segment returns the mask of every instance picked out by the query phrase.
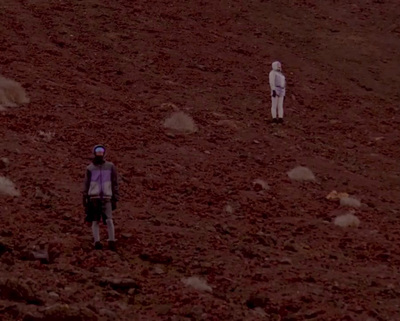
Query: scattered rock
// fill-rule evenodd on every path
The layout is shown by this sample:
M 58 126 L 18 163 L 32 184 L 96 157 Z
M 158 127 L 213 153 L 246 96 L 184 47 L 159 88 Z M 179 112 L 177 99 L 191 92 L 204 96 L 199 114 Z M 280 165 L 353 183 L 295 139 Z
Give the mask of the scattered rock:
M 2 240 L 0 238 L 0 256 L 4 254 L 6 252 L 12 252 L 12 250 L 11 246 L 7 244 Z
M 342 197 L 340 200 L 340 205 L 343 206 L 350 207 L 354 207 L 356 208 L 361 207 L 361 202 L 358 200 L 354 198 L 350 197 Z
M 39 137 L 43 139 L 43 141 L 48 142 L 49 142 L 55 137 L 55 133 L 53 132 L 49 132 L 39 131 L 38 133 Z
M 242 254 L 245 258 L 251 259 L 260 258 L 263 256 L 259 254 L 259 249 L 256 247 L 248 245 L 242 245 L 238 247 L 238 249 Z
M 3 169 L 8 167 L 10 163 L 9 159 L 4 157 L 0 159 L 0 169 Z
M 187 310 L 185 314 L 187 316 L 191 317 L 192 320 L 204 320 L 202 317 L 204 313 L 204 311 L 203 307 L 199 305 L 194 305 L 196 306 L 187 306 Z
M 173 110 L 174 112 L 178 112 L 179 110 L 179 106 L 178 108 L 175 104 L 171 103 L 162 103 L 160 106 L 160 110 L 165 111 L 169 111 Z
M 74 218 L 73 217 L 71 214 L 71 213 L 65 213 L 62 215 L 62 219 L 68 221 Z
M 298 251 L 297 247 L 294 241 L 295 240 L 289 240 L 285 241 L 284 245 L 284 249 L 285 251 L 296 252 Z
M 226 205 L 224 209 L 226 213 L 231 214 L 235 213 L 234 212 L 234 208 L 230 205 L 228 205 L 230 204 Z
M 6 177 L 0 176 L 0 194 L 3 194 L 11 196 L 20 196 L 20 192 L 16 189 L 14 183 Z
M 226 224 L 222 224 L 218 223 L 214 225 L 215 228 L 217 232 L 224 235 L 228 235 L 232 234 L 231 228 Z
M 36 187 L 35 190 L 34 198 L 45 200 L 49 200 L 50 198 L 50 196 L 43 191 L 40 187 Z
M 121 233 L 121 236 L 124 238 L 128 239 L 132 237 L 134 235 L 131 233 Z
M 170 138 L 176 138 L 176 135 L 175 134 L 170 132 L 166 132 L 165 135 Z
M 246 301 L 246 306 L 251 309 L 260 308 L 264 308 L 268 305 L 270 301 L 268 297 L 264 294 L 256 293 L 257 294 L 252 294 Z
M 331 200 L 339 200 L 346 197 L 349 197 L 349 194 L 344 192 L 337 192 L 336 190 L 332 190 L 326 197 L 326 199 Z
M 49 297 L 56 299 L 60 298 L 59 297 L 59 293 L 58 295 L 57 293 L 52 291 L 53 292 L 50 292 L 48 293 Z
M 287 265 L 292 265 L 292 260 L 290 258 L 286 257 L 279 259 L 279 263 Z
M 32 259 L 35 260 L 39 260 L 41 263 L 48 264 L 50 260 L 49 259 L 49 255 L 47 249 L 39 249 L 37 250 L 31 251 Z
M 255 179 L 253 182 L 253 187 L 255 191 L 268 190 L 270 188 L 267 182 L 261 179 Z
M 110 290 L 106 291 L 106 294 L 107 298 L 111 298 L 116 300 L 120 300 L 122 298 L 122 294 L 115 290 Z M 131 288 L 129 291 L 132 290 Z
M 313 319 L 318 317 L 322 317 L 320 316 L 326 313 L 326 311 L 318 309 L 314 309 L 316 310 L 311 310 L 307 312 L 304 314 L 304 318 L 308 320 L 309 319 Z
M 355 227 L 357 228 L 360 224 L 360 220 L 353 214 L 349 213 L 336 217 L 334 220 L 334 224 L 341 227 Z
M 18 318 L 20 315 L 20 310 L 17 304 L 8 302 L 6 301 L 7 302 L 2 302 L 0 305 L 0 316 L 2 316 L 1 320 L 18 320 Z
M 226 114 L 215 112 L 210 113 L 215 117 L 220 119 L 222 118 L 226 118 Z
M 169 313 L 172 308 L 172 304 L 161 304 L 163 305 L 159 305 L 155 307 L 155 310 L 158 315 L 165 315 Z
M 269 234 L 265 234 L 264 232 L 260 231 L 253 235 L 253 236 L 260 244 L 264 246 L 273 247 L 277 245 L 277 238 Z
M 16 81 L 0 76 L 0 107 L 11 107 L 16 107 L 20 105 L 29 103 L 29 99 L 24 88 Z
M 49 307 L 44 308 L 39 312 L 43 312 L 43 316 L 36 320 L 41 321 L 50 321 L 54 320 L 61 321 L 97 321 L 98 317 L 92 311 L 87 308 L 74 307 L 67 304 L 56 304 Z
M 260 307 L 257 307 L 253 309 L 254 314 L 257 316 L 264 318 L 268 317 L 268 315 L 264 310 L 264 309 Z
M 108 320 L 117 320 L 117 315 L 113 311 L 103 308 L 104 309 L 100 309 L 99 312 L 100 315 L 103 316 L 107 317 Z
M 166 272 L 159 266 L 155 266 L 153 270 L 156 274 L 163 274 Z
M 236 121 L 232 120 L 221 120 L 217 122 L 216 125 L 219 126 L 225 127 L 230 129 L 236 131 L 240 129 L 240 127 L 237 123 Z
M 127 291 L 132 288 L 136 289 L 140 289 L 140 287 L 136 280 L 131 279 L 127 278 L 104 278 L 99 281 L 100 286 L 110 286 L 113 290 Z
M 9 266 L 11 266 L 15 264 L 15 260 L 14 257 L 11 252 L 6 252 L 1 255 L 1 257 L 0 262 Z
M 147 253 L 142 253 L 138 256 L 144 261 L 148 261 L 155 264 L 170 264 L 172 261 L 172 257 L 165 255 L 157 253 L 153 254 Z
M 9 237 L 13 236 L 13 232 L 10 230 L 4 228 L 4 230 L 3 228 L 0 232 L 0 236 L 5 237 Z
M 208 292 L 212 292 L 212 288 L 207 283 L 204 279 L 195 276 L 187 278 L 181 280 L 187 286 L 189 286 L 197 290 L 202 291 Z
M 315 176 L 311 170 L 309 168 L 301 166 L 298 166 L 287 173 L 289 177 L 291 180 L 300 181 L 315 181 Z
M 164 121 L 164 127 L 173 130 L 186 133 L 193 133 L 197 131 L 197 127 L 192 117 L 181 111 L 177 111 L 179 112 L 175 112 L 169 117 Z

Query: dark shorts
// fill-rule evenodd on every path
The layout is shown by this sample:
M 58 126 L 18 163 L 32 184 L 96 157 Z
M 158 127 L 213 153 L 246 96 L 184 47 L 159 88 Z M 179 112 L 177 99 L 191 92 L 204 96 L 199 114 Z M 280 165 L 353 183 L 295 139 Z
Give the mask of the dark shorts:
M 106 224 L 106 220 L 108 219 L 112 219 L 112 209 L 111 200 L 105 199 L 99 199 L 95 198 L 97 199 L 90 199 L 89 202 L 86 215 L 86 219 L 84 219 L 88 222 L 99 221 L 103 220 L 103 223 Z

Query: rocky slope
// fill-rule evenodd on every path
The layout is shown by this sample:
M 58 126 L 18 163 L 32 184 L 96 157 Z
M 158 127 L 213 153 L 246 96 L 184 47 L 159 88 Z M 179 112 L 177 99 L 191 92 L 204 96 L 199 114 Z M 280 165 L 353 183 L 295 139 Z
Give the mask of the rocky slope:
M 3 0 L 0 5 L 1 55 L 0 74 L 18 81 L 26 88 L 31 104 L 1 111 L 0 175 L 13 181 L 21 196 L 1 195 L 0 282 L 0 315 L 3 320 L 378 320 L 399 320 L 399 180 L 399 73 L 399 4 L 395 1 L 282 1 L 131 1 Z M 92 250 L 91 230 L 83 224 L 80 189 L 91 148 L 99 142 L 108 145 L 108 157 L 120 170 L 122 199 L 114 215 L 118 240 L 118 252 Z M 271 61 L 281 60 L 288 83 L 285 125 L 270 125 L 268 77 Z M 187 136 L 164 129 L 163 120 L 178 109 L 192 116 L 199 130 Z M 361 206 L 351 209 L 325 197 L 333 190 L 344 192 L 361 201 Z M 286 173 L 300 164 L 311 169 L 317 180 L 307 182 L 291 181 Z M 358 228 L 335 226 L 334 218 L 350 211 L 361 220 Z M 268 186 L 253 183 L 257 179 L 263 180 Z

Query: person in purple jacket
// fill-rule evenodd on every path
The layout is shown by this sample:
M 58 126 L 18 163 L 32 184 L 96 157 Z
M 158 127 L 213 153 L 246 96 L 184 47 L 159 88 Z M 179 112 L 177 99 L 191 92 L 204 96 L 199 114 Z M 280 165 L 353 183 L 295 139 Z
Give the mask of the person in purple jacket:
M 111 162 L 105 161 L 106 148 L 102 145 L 96 145 L 93 149 L 94 157 L 92 163 L 87 166 L 86 170 L 83 193 L 83 202 L 86 214 L 85 222 L 91 222 L 95 249 L 102 249 L 103 247 L 100 241 L 100 235 L 99 222 L 102 220 L 105 225 L 107 225 L 109 249 L 115 251 L 115 232 L 112 214 L 112 211 L 116 209 L 116 204 L 119 199 L 118 182 L 118 175 L 115 165 Z

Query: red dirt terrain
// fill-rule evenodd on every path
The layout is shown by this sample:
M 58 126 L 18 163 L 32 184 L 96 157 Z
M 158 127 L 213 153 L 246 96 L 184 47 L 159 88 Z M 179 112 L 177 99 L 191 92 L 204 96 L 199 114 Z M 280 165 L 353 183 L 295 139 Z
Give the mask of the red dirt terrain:
M 23 84 L 31 103 L 1 111 L 0 175 L 14 182 L 21 196 L 1 195 L 0 282 L 0 319 L 5 320 L 247 320 L 358 320 L 367 321 L 400 320 L 400 170 L 399 112 L 400 8 L 398 0 L 251 1 L 2 0 L 0 4 L 1 51 L 0 74 Z M 91 230 L 83 222 L 81 188 L 86 165 L 90 162 L 92 146 L 103 142 L 108 148 L 108 159 L 115 163 L 121 175 L 121 200 L 114 214 L 118 252 L 93 250 Z M 288 82 L 284 125 L 271 125 L 268 75 L 272 61 L 280 59 Z M 199 129 L 191 134 L 174 133 L 162 127 L 165 119 L 178 109 L 191 116 Z M 349 208 L 325 197 L 335 189 L 361 201 L 361 207 Z M 299 165 L 308 167 L 315 175 L 315 181 L 292 181 L 286 173 Z M 335 217 L 350 212 L 359 219 L 359 227 L 341 227 L 334 224 Z M 269 184 L 264 188 L 252 182 L 258 178 Z M 102 225 L 102 239 L 105 244 L 106 230 Z

